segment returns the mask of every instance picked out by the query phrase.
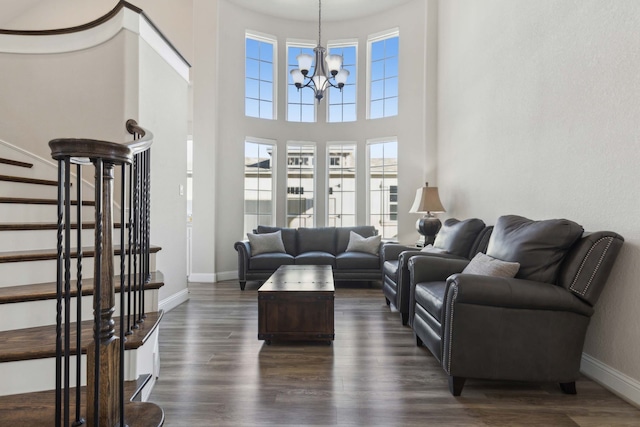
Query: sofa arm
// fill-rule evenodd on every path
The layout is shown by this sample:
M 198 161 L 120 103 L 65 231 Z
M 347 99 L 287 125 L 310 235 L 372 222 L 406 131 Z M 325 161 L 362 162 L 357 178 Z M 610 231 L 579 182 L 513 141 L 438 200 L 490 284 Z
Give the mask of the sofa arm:
M 249 260 L 251 256 L 251 248 L 248 240 L 242 240 L 244 241 L 239 241 L 234 244 L 234 247 L 238 254 L 238 277 L 240 282 L 246 282 L 246 277 L 249 266 Z
M 415 251 L 417 247 L 413 246 L 409 246 L 392 243 L 383 243 L 381 248 L 382 264 L 386 261 L 393 260 L 398 260 L 400 254 L 404 251 L 412 250 Z
M 442 330 L 442 366 L 451 377 L 498 379 L 524 381 L 573 382 L 579 375 L 580 362 L 587 328 L 593 309 L 569 291 L 557 285 L 519 279 L 501 278 L 464 274 L 454 274 L 448 279 L 443 301 Z
M 465 304 L 517 309 L 538 310 L 566 311 L 586 316 L 591 316 L 594 310 L 591 306 L 575 296 L 569 291 L 562 287 L 552 284 L 520 279 L 495 277 L 465 274 L 453 274 L 447 280 L 447 290 L 445 296 L 445 304 Z
M 460 273 L 466 267 L 469 262 L 467 259 L 449 258 L 438 256 L 414 256 L 409 259 L 410 283 L 413 287 L 416 283 L 438 281 L 445 281 L 451 274 Z

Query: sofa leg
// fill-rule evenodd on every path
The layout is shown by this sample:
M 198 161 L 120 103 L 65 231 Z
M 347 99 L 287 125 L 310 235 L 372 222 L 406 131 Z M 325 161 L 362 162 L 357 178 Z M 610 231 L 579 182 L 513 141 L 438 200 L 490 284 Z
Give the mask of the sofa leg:
M 416 339 L 416 346 L 420 347 L 423 346 L 423 342 L 420 337 L 416 334 L 414 334 Z
M 448 380 L 449 388 L 450 391 L 453 396 L 460 396 L 466 380 L 467 379 L 463 377 L 449 376 Z
M 408 321 L 408 317 L 409 317 L 408 313 L 401 313 L 402 325 L 407 325 Z
M 575 382 L 570 382 L 568 383 L 561 383 L 559 384 L 561 389 L 564 394 L 568 394 L 573 395 L 577 394 Z
M 385 297 L 386 305 L 389 306 L 390 306 L 390 301 L 389 299 Z
M 246 285 L 246 281 L 239 281 L 240 287 L 241 290 L 244 291 Z

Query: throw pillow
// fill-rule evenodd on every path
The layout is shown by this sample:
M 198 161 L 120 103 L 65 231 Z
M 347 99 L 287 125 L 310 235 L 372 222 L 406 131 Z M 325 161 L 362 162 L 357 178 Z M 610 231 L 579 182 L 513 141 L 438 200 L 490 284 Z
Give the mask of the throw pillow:
M 346 249 L 346 252 L 363 252 L 368 253 L 374 255 L 378 255 L 378 252 L 382 236 L 378 235 L 365 238 L 356 233 L 351 230 L 349 242 Z
M 273 233 L 265 233 L 257 234 L 247 233 L 251 249 L 251 255 L 253 256 L 265 253 L 286 253 L 282 239 L 281 230 Z
M 433 245 L 429 244 L 430 245 L 427 245 L 421 249 L 421 252 L 432 253 L 448 253 L 448 251 L 444 249 L 435 247 Z
M 508 262 L 500 260 L 484 254 L 485 253 L 478 253 L 469 263 L 462 272 L 462 274 L 474 274 L 488 276 L 511 278 L 515 277 L 520 267 L 520 264 L 516 262 Z

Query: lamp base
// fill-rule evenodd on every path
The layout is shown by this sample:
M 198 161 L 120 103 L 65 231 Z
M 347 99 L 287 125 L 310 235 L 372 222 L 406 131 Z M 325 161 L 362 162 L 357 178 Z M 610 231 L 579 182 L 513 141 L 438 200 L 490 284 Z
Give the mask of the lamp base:
M 416 226 L 417 230 L 420 234 L 424 236 L 424 245 L 433 244 L 436 235 L 442 226 L 441 221 L 437 218 L 432 216 L 430 217 L 424 216 L 426 217 L 421 218 L 416 222 Z

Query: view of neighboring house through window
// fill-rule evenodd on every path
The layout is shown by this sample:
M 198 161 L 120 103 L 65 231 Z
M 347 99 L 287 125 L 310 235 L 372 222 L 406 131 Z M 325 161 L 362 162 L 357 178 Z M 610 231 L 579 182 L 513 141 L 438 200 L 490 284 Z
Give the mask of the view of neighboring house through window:
M 298 89 L 295 85 L 289 71 L 298 68 L 297 56 L 304 53 L 315 57 L 312 47 L 299 45 L 287 44 L 287 58 L 288 63 L 287 72 L 287 79 L 288 83 L 287 94 L 287 120 L 294 122 L 316 122 L 315 109 L 316 101 L 314 95 L 314 91 L 307 88 Z M 315 63 L 314 59 L 314 64 L 309 71 L 309 76 L 313 75 Z
M 265 119 L 275 119 L 275 88 L 274 81 L 275 69 L 274 52 L 276 52 L 276 43 L 275 39 L 271 40 L 267 38 L 247 33 L 245 38 L 246 44 L 246 60 L 245 77 L 245 115 Z
M 356 225 L 356 145 L 352 143 L 329 143 L 327 148 L 328 184 L 327 226 L 334 226 L 339 227 Z
M 356 45 L 338 45 L 332 46 L 330 43 L 328 48 L 329 54 L 335 54 L 343 56 L 343 68 L 350 72 L 346 83 L 341 90 L 330 86 L 328 100 L 328 122 L 345 122 L 356 121 L 357 117 L 356 108 L 356 98 L 357 100 L 356 87 L 357 76 L 356 67 L 356 57 L 357 59 Z
M 287 204 L 286 208 L 287 222 L 286 226 L 294 228 L 301 227 L 313 227 L 315 224 L 315 200 L 314 196 L 315 190 L 315 145 L 311 144 L 306 144 L 292 143 L 287 145 Z
M 251 232 L 259 225 L 275 226 L 274 207 L 274 174 L 275 166 L 273 160 L 275 156 L 275 142 L 256 140 L 247 140 L 245 144 L 244 189 L 244 233 Z
M 398 150 L 397 141 L 393 140 L 371 142 L 368 145 L 368 157 L 367 161 L 369 186 L 369 224 L 376 227 L 383 238 L 396 238 L 398 233 L 397 220 L 397 207 L 398 181 L 397 177 L 398 167 Z
M 394 116 L 398 115 L 398 55 L 399 39 L 398 32 L 394 31 L 380 36 L 371 37 L 368 42 L 369 52 L 369 105 L 368 118 L 373 119 Z

